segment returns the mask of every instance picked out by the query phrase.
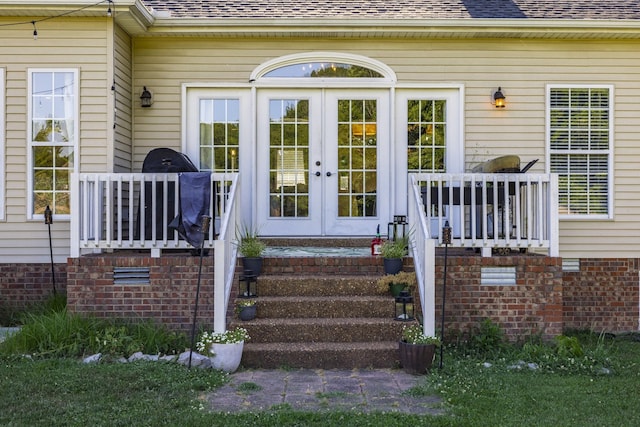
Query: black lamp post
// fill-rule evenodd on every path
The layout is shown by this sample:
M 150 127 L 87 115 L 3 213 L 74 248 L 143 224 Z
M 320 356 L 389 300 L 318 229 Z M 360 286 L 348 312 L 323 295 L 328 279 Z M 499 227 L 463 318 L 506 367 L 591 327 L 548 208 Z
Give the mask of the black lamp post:
M 47 205 L 44 214 L 45 225 L 48 225 L 49 243 L 50 247 L 51 269 L 52 280 L 53 294 L 56 295 L 57 293 L 56 289 L 55 272 L 55 267 L 54 263 L 52 245 L 51 224 L 53 223 L 52 216 L 52 212 L 49 205 Z
M 249 269 L 244 269 L 244 275 L 240 276 L 238 284 L 239 284 L 238 295 L 239 298 L 252 298 L 257 297 L 257 276 Z
M 443 359 L 444 336 L 445 314 L 446 289 L 447 273 L 447 268 L 448 246 L 451 242 L 451 228 L 448 221 L 446 221 L 442 231 L 442 239 L 445 246 L 444 266 L 443 283 L 442 304 L 441 319 L 441 338 L 442 342 L 440 348 L 439 368 L 442 369 Z
M 399 294 L 395 299 L 395 320 L 402 321 L 411 321 L 415 319 L 414 312 L 414 301 L 412 297 L 407 290 L 402 290 Z

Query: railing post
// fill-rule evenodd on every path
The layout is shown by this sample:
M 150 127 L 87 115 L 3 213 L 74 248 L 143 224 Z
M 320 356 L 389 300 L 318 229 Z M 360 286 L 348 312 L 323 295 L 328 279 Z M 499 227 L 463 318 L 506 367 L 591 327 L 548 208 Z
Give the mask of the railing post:
M 214 251 L 214 328 L 214 332 L 224 332 L 226 329 L 226 301 L 225 282 L 225 262 L 226 258 L 225 253 L 225 240 L 215 240 L 213 245 Z
M 425 306 L 423 309 L 424 316 L 423 321 L 423 330 L 425 335 L 431 336 L 435 336 L 435 240 L 428 237 L 425 241 L 423 266 L 424 264 L 424 294 Z
M 548 206 L 549 236 L 549 257 L 559 257 L 559 236 L 558 203 L 558 199 L 556 195 L 558 194 L 558 174 L 550 174 L 549 187 L 547 192 L 549 200 Z
M 70 258 L 79 258 L 80 254 L 80 209 L 80 195 L 79 174 L 72 172 L 71 177 L 70 199 L 71 203 L 70 234 Z

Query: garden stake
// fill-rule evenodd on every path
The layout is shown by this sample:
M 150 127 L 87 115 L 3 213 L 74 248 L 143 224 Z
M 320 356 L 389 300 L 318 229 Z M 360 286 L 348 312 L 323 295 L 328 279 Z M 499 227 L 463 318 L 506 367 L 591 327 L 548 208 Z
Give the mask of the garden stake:
M 204 246 L 205 236 L 208 234 L 211 217 L 203 214 L 202 219 L 202 223 L 201 230 L 204 236 L 201 244 L 200 251 L 200 258 L 198 276 L 195 301 L 193 320 L 191 334 L 191 343 L 189 357 L 188 368 L 191 369 L 193 348 L 195 344 L 195 333 L 199 298 L 201 278 L 203 260 Z
M 56 294 L 55 269 L 53 256 L 52 243 L 51 226 L 52 222 L 52 212 L 49 205 L 47 205 L 44 214 L 45 224 L 48 225 L 49 243 L 50 247 L 51 267 L 53 293 L 54 297 Z
M 448 221 L 446 221 L 442 231 L 442 238 L 445 245 L 444 268 L 443 286 L 442 301 L 441 324 L 441 339 L 439 365 L 439 369 L 442 369 L 443 363 L 444 332 L 445 318 L 446 285 L 447 277 L 447 268 L 448 246 L 451 242 L 451 228 Z

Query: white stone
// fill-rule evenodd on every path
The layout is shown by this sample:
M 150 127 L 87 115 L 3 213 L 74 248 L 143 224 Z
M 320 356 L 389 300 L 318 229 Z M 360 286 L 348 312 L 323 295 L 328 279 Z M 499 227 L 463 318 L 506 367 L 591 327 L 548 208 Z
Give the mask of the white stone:
M 99 362 L 102 356 L 101 352 L 93 355 L 87 357 L 83 359 L 83 363 L 87 364 L 90 363 L 95 363 Z

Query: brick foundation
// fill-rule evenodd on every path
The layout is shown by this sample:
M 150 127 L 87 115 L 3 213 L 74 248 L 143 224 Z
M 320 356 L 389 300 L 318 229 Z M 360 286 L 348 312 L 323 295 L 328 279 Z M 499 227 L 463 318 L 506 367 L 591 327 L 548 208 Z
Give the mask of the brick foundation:
M 16 310 L 20 310 L 35 304 L 46 301 L 53 293 L 53 281 L 50 263 L 36 264 L 23 264 L 13 263 L 11 264 L 0 264 L 0 304 L 6 308 Z M 67 288 L 66 265 L 62 264 L 54 264 L 55 284 L 56 292 L 65 294 Z
M 456 255 L 448 257 L 445 314 L 445 322 L 446 334 L 453 336 L 459 335 L 466 336 L 470 330 L 488 318 L 500 325 L 509 339 L 513 340 L 539 333 L 548 338 L 562 333 L 563 327 L 562 298 L 562 264 L 560 258 L 530 255 L 501 256 L 489 257 Z M 480 281 L 482 267 L 516 267 L 516 286 L 482 285 Z M 441 319 L 443 275 L 444 271 L 444 256 L 438 256 L 436 260 L 436 323 L 439 327 Z
M 580 272 L 566 272 L 563 276 L 564 287 L 563 310 L 564 328 L 589 329 L 597 332 L 604 331 L 612 332 L 629 331 L 636 331 L 640 328 L 639 321 L 640 310 L 639 279 L 640 259 L 580 259 Z
M 185 332 L 190 331 L 192 322 L 200 258 L 186 254 L 176 255 L 164 255 L 159 258 L 153 258 L 147 255 L 127 254 L 128 255 L 88 256 L 69 260 L 67 268 L 68 288 L 68 307 L 70 311 L 105 318 L 120 318 L 154 320 L 162 323 L 170 329 Z M 213 255 L 203 257 L 202 272 L 198 308 L 198 324 L 213 325 Z M 114 267 L 149 267 L 150 284 L 114 284 L 113 275 Z
M 497 256 L 484 258 L 470 251 L 451 251 L 448 257 L 445 326 L 449 334 L 465 333 L 487 317 L 497 322 L 513 340 L 538 332 L 549 338 L 569 328 L 612 332 L 635 331 L 639 329 L 640 307 L 640 259 L 582 259 L 580 272 L 562 272 L 561 259 L 532 255 Z M 151 258 L 147 254 L 125 253 L 90 255 L 68 260 L 68 265 L 56 265 L 56 287 L 59 292 L 67 292 L 69 311 L 97 316 L 156 320 L 175 330 L 190 331 L 200 258 L 184 253 L 172 255 L 165 252 L 161 258 Z M 52 294 L 51 264 L 0 264 L 0 298 L 3 305 L 18 309 L 44 300 Z M 328 269 L 335 271 L 335 263 L 343 262 L 339 270 L 343 274 L 382 274 L 381 259 L 304 258 L 300 259 L 276 258 L 267 260 L 272 274 L 285 273 L 319 274 Z M 213 317 L 213 258 L 212 254 L 204 258 L 199 305 L 199 322 L 211 325 Z M 516 267 L 516 286 L 489 286 L 480 284 L 481 267 Z M 113 285 L 113 268 L 126 267 L 149 267 L 151 284 L 147 285 Z M 439 250 L 436 262 L 436 325 L 440 328 L 444 258 Z M 404 269 L 413 269 L 408 258 Z

